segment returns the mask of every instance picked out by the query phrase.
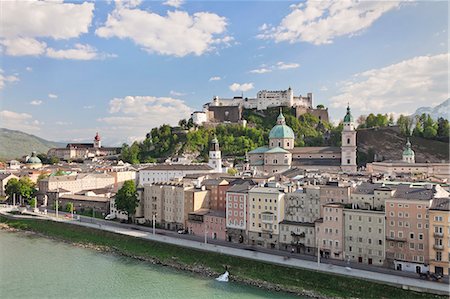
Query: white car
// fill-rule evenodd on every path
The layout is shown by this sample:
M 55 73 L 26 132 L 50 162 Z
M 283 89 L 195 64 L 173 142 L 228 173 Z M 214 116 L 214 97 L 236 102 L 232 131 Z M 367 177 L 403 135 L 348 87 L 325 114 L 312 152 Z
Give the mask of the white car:
M 112 220 L 116 218 L 116 216 L 112 214 L 108 214 L 105 218 L 105 220 Z

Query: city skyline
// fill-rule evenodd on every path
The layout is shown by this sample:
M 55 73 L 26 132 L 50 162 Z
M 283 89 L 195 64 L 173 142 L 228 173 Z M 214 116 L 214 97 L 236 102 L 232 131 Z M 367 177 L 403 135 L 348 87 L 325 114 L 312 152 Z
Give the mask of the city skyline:
M 412 114 L 418 107 L 438 104 L 448 98 L 448 4 L 444 2 L 300 2 L 241 2 L 237 5 L 224 2 L 187 2 L 170 0 L 165 2 L 145 1 L 52 3 L 48 2 L 14 2 L 2 3 L 4 15 L 0 40 L 2 59 L 0 78 L 1 99 L 0 114 L 2 127 L 20 130 L 55 141 L 90 140 L 98 130 L 109 144 L 118 144 L 144 138 L 151 128 L 166 123 L 174 125 L 215 96 L 230 97 L 243 94 L 252 98 L 261 89 L 286 89 L 291 85 L 296 95 L 313 92 L 315 105 L 323 104 L 329 108 L 331 120 L 335 122 L 344 116 L 347 103 L 351 105 L 355 115 L 372 113 Z M 38 21 L 31 15 L 38 11 L 43 19 Z M 23 18 L 31 21 L 22 24 Z

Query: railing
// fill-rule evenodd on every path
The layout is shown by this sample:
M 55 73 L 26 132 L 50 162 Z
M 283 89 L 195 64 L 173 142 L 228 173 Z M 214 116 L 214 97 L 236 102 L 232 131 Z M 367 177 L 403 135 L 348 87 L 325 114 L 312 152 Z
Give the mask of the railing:
M 433 236 L 436 237 L 443 237 L 444 236 L 443 232 L 434 232 Z
M 406 242 L 406 238 L 394 237 L 386 236 L 386 240 L 390 241 L 405 242 Z

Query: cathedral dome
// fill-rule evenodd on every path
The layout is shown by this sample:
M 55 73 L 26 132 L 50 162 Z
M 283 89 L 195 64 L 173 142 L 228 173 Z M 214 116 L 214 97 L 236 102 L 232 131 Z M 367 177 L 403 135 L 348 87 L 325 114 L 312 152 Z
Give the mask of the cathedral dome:
M 293 131 L 290 127 L 285 124 L 285 118 L 281 111 L 280 110 L 280 114 L 277 119 L 277 125 L 274 126 L 271 130 L 269 134 L 269 139 L 295 139 L 295 135 Z
M 403 152 L 403 156 L 414 156 L 415 154 L 411 147 L 411 144 L 408 138 L 406 145 L 406 146 Z
M 36 156 L 36 152 L 33 151 L 31 157 L 29 157 L 26 161 L 27 164 L 40 164 L 43 162 Z

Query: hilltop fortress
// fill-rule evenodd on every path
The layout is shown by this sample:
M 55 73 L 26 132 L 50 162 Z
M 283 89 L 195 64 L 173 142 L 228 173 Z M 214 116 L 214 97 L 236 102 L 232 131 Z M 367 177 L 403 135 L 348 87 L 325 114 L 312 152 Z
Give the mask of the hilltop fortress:
M 232 98 L 220 98 L 217 96 L 213 97 L 212 101 L 203 105 L 203 111 L 194 111 L 191 116 L 194 122 L 199 125 L 206 123 L 239 123 L 243 121 L 242 115 L 243 109 L 249 109 L 263 111 L 272 107 L 288 107 L 295 108 L 297 118 L 302 114 L 309 113 L 316 116 L 322 121 L 328 121 L 328 109 L 319 107 L 313 108 L 313 94 L 308 92 L 306 96 L 295 96 L 291 86 L 286 90 L 271 91 L 265 90 L 258 91 L 255 99 L 241 96 L 237 96 Z

